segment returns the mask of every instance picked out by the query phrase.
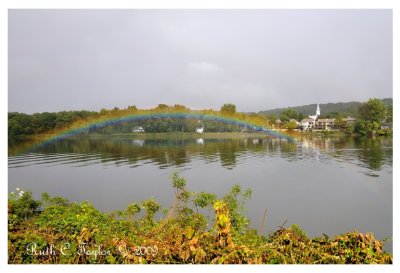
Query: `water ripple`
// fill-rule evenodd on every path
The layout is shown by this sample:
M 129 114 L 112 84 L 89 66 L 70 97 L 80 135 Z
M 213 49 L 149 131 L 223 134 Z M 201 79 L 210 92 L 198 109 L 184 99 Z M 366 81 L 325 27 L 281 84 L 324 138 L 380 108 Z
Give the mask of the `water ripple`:
M 200 144 L 194 141 L 178 142 L 159 141 L 155 140 L 140 142 L 141 146 L 131 141 L 105 139 L 101 140 L 88 140 L 82 143 L 66 140 L 47 146 L 45 151 L 38 151 L 8 157 L 8 168 L 20 168 L 32 166 L 50 167 L 60 165 L 65 165 L 73 167 L 85 167 L 90 165 L 99 164 L 107 167 L 111 166 L 129 168 L 150 164 L 163 169 L 173 166 L 179 167 L 191 165 L 193 160 L 206 164 L 219 163 L 225 168 L 232 169 L 251 160 L 262 162 L 278 159 L 282 159 L 291 162 L 316 162 L 320 164 L 333 164 L 343 166 L 349 164 L 358 168 L 367 175 L 392 166 L 392 147 L 386 141 L 344 142 L 340 140 L 318 138 L 313 140 L 303 139 L 292 143 L 269 139 L 253 139 L 227 139 L 217 140 L 204 139 Z

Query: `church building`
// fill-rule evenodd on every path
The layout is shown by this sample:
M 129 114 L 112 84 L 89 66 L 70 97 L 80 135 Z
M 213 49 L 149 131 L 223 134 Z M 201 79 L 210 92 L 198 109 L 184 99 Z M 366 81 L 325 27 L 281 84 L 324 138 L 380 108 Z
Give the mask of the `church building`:
M 304 130 L 306 131 L 311 130 L 316 127 L 318 117 L 320 116 L 320 107 L 318 103 L 315 115 L 310 115 L 309 118 L 302 119 L 300 123 L 300 127 Z

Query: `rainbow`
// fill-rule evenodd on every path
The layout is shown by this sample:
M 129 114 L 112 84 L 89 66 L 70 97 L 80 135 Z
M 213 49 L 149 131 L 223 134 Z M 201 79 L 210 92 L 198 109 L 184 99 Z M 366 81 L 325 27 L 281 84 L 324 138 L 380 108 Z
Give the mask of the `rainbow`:
M 275 130 L 266 128 L 262 126 L 260 121 L 251 121 L 246 115 L 245 118 L 235 115 L 229 116 L 215 113 L 195 112 L 160 112 L 146 111 L 144 112 L 124 113 L 116 115 L 107 115 L 96 118 L 78 121 L 65 128 L 52 131 L 43 136 L 40 136 L 29 142 L 22 143 L 19 148 L 15 149 L 16 153 L 26 153 L 42 146 L 86 132 L 91 129 L 104 127 L 120 123 L 146 120 L 151 119 L 161 119 L 165 118 L 182 119 L 192 119 L 206 121 L 215 121 L 247 128 L 264 133 L 272 137 L 281 138 L 292 141 L 291 137 Z

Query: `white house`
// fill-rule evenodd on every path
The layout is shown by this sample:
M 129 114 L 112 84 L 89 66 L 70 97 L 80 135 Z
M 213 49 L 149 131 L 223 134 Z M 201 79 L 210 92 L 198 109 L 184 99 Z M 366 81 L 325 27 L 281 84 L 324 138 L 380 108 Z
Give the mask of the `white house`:
M 315 126 L 315 120 L 311 118 L 305 118 L 307 119 L 302 119 L 300 123 L 300 125 L 302 129 L 307 131 L 308 130 L 313 129 Z
M 133 133 L 145 132 L 145 131 L 142 126 L 135 126 L 132 130 Z
M 203 133 L 204 131 L 204 127 L 203 126 L 200 128 L 196 128 L 195 132 L 198 133 Z

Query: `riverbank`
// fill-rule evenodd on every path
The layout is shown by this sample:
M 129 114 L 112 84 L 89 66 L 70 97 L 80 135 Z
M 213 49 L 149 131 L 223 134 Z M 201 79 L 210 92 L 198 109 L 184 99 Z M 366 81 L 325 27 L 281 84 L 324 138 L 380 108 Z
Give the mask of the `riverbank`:
M 252 138 L 266 138 L 271 137 L 265 133 L 257 132 L 252 133 L 238 132 L 207 132 L 203 133 L 181 132 L 171 132 L 169 133 L 114 133 L 108 134 L 92 133 L 88 133 L 80 134 L 75 136 L 71 136 L 71 138 L 78 138 L 84 136 L 84 137 L 97 138 L 113 137 L 117 138 L 140 139 L 146 140 L 147 139 L 177 139 L 175 138 L 184 139 L 197 139 L 201 138 L 206 139 L 229 139 Z M 20 142 L 44 139 L 51 137 L 51 135 L 43 134 L 36 134 L 38 135 L 23 136 L 13 139 Z
M 392 255 L 383 251 L 384 242 L 375 239 L 372 234 L 364 234 L 354 231 L 329 238 L 325 236 L 317 238 L 308 238 L 305 232 L 296 225 L 285 227 L 285 222 L 275 232 L 265 235 L 250 227 L 245 211 L 244 203 L 250 198 L 252 192 L 235 185 L 226 195 L 219 197 L 210 193 L 193 193 L 186 190 L 186 181 L 175 173 L 172 177 L 172 185 L 175 190 L 175 200 L 170 208 L 163 209 L 156 200 L 150 199 L 131 204 L 124 210 L 111 213 L 103 213 L 87 202 L 74 203 L 60 197 L 51 197 L 47 194 L 43 194 L 41 200 L 33 200 L 31 193 L 18 190 L 10 195 L 8 205 L 8 262 L 13 264 L 26 263 L 97 264 L 150 263 L 164 264 L 169 263 L 184 263 L 229 264 L 247 263 L 270 264 L 303 263 L 307 264 L 322 263 L 355 263 L 359 264 L 372 263 L 392 263 Z M 161 217 L 155 217 L 163 213 Z
M 170 132 L 168 133 L 113 133 L 109 134 L 89 133 L 82 134 L 74 136 L 71 136 L 71 138 L 78 138 L 83 136 L 93 138 L 101 138 L 110 137 L 130 139 L 139 139 L 143 140 L 150 139 L 200 139 L 198 138 L 207 139 L 234 139 L 257 138 L 270 138 L 271 136 L 265 133 L 261 132 L 207 132 L 203 133 L 181 132 Z M 305 132 L 289 131 L 285 130 L 275 131 L 285 136 L 289 136 L 294 138 L 298 137 L 299 138 L 303 136 L 342 136 L 346 135 L 342 132 L 336 131 L 325 131 Z M 16 140 L 22 141 L 26 141 L 40 139 L 46 139 L 52 135 L 40 134 L 37 135 L 27 136 L 21 136 Z
M 202 133 L 180 132 L 172 132 L 170 133 L 131 133 L 123 134 L 115 133 L 107 135 L 108 134 L 90 134 L 90 137 L 102 137 L 106 136 L 126 138 L 139 139 L 144 139 L 142 140 L 151 139 L 200 139 L 198 138 L 207 139 L 233 139 L 256 138 L 269 138 L 270 136 L 264 133 L 258 132 L 253 133 L 235 132 L 208 132 Z
M 98 138 L 106 138 L 110 137 L 114 138 L 135 139 L 141 140 L 152 139 L 229 139 L 261 138 L 271 138 L 271 135 L 261 132 L 205 132 L 203 133 L 187 132 L 152 133 L 145 132 L 141 133 L 112 133 L 108 134 L 92 133 L 84 133 L 69 137 L 74 138 L 87 137 L 95 139 Z M 274 131 L 283 136 L 287 136 L 296 139 L 307 137 L 333 137 L 356 136 L 354 135 L 349 135 L 344 132 L 336 130 L 328 131 L 292 131 L 284 129 Z M 50 138 L 53 135 L 43 134 L 37 134 L 35 135 L 22 135 L 13 139 L 9 139 L 9 143 L 28 143 L 28 145 L 32 142 Z

